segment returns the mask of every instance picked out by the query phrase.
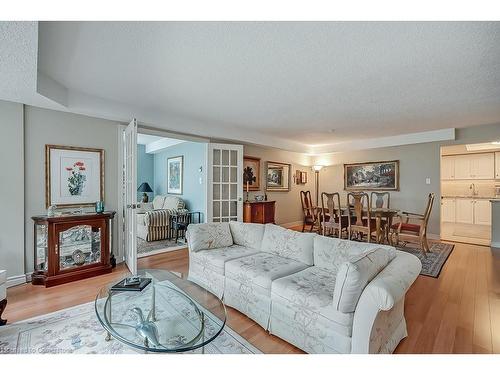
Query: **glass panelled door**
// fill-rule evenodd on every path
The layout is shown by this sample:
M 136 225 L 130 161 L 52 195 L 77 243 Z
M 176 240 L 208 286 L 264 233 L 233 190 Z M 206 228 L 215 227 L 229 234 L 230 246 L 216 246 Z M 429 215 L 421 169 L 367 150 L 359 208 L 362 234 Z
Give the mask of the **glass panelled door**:
M 208 151 L 209 178 L 208 183 L 208 222 L 219 222 L 242 221 L 243 206 L 242 205 L 243 183 L 243 145 L 215 144 L 209 144 Z

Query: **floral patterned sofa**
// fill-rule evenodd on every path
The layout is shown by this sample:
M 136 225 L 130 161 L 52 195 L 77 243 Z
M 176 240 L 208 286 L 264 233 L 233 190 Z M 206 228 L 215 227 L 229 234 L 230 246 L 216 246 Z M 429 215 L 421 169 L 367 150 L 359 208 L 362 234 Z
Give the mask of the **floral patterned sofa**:
M 404 312 L 404 295 L 421 271 L 421 263 L 418 258 L 389 246 L 355 242 L 288 230 L 272 224 L 230 223 L 191 224 L 187 235 L 189 250 L 189 279 L 197 283 L 223 299 L 226 304 L 237 309 L 251 318 L 272 334 L 278 336 L 309 353 L 391 353 L 407 334 Z

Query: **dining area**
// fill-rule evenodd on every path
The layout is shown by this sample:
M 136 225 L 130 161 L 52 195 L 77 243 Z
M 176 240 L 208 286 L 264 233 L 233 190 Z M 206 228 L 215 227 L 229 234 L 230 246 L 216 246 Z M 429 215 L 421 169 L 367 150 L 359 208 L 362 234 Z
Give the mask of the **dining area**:
M 421 213 L 408 212 L 402 208 L 391 206 L 391 193 L 387 191 L 349 191 L 343 196 L 338 192 L 318 192 L 314 203 L 310 191 L 300 191 L 300 197 L 304 216 L 303 221 L 302 231 L 316 232 L 321 235 L 357 241 L 363 241 L 396 246 L 410 242 L 417 242 L 424 256 L 430 251 L 427 236 L 427 227 L 434 200 L 434 193 L 430 193 L 427 198 L 425 211 Z

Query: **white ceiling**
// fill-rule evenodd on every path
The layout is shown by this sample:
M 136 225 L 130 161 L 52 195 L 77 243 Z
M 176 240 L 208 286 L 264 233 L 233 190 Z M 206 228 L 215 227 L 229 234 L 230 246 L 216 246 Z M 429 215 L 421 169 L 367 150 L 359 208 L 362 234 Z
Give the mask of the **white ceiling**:
M 164 138 L 162 137 L 146 134 L 142 134 L 140 133 L 138 134 L 137 135 L 137 143 L 141 145 L 147 145 L 149 144 L 160 140 Z
M 337 146 L 360 139 L 377 138 L 449 128 L 500 122 L 500 22 L 160 22 L 40 22 L 38 39 L 38 92 L 55 101 L 54 106 L 60 109 L 125 120 L 132 116 L 161 128 L 203 136 L 237 140 L 301 151 L 318 149 L 334 151 Z

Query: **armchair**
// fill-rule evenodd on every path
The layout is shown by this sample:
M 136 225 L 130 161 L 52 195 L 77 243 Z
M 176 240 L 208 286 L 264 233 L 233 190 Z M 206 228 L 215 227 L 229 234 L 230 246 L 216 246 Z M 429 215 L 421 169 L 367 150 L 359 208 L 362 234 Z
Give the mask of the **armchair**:
M 185 203 L 181 198 L 174 196 L 165 196 L 157 195 L 151 204 L 147 203 L 143 204 L 137 214 L 137 236 L 149 242 L 152 241 L 161 240 L 169 238 L 170 230 L 170 215 L 174 213 L 187 212 L 185 208 Z
M 401 215 L 398 215 L 400 222 L 392 225 L 391 242 L 398 246 L 401 237 L 412 240 L 413 239 L 419 240 L 424 256 L 430 251 L 427 239 L 427 227 L 433 204 L 434 198 L 434 193 L 429 193 L 427 205 L 424 214 L 412 213 L 403 211 Z M 409 222 L 414 220 L 414 223 Z

